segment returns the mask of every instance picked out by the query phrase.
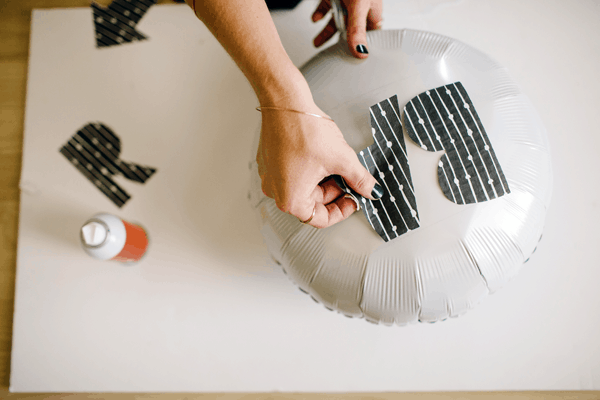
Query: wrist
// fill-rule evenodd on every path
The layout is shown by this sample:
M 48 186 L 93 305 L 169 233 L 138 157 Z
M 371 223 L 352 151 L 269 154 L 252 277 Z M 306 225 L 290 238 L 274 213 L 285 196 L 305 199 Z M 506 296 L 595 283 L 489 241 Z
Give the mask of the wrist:
M 255 91 L 261 106 L 271 106 L 299 108 L 313 107 L 314 103 L 308 84 L 298 69 L 295 66 L 291 65 L 277 71 L 269 76 L 265 77 L 261 82 L 254 86 Z

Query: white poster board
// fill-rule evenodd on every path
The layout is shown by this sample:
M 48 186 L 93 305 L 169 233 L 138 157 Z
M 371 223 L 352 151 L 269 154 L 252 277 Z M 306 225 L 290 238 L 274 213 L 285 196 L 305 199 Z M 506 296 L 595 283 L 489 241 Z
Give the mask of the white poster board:
M 405 1 L 384 3 L 386 27 L 430 30 L 451 36 L 479 48 L 506 65 L 537 107 L 548 129 L 554 157 L 555 192 L 543 239 L 537 252 L 516 279 L 464 316 L 433 325 L 421 324 L 401 328 L 378 326 L 327 311 L 296 288 L 270 259 L 247 200 L 250 148 L 259 119 L 252 90 L 222 48 L 186 6 L 153 6 L 137 27 L 149 40 L 96 50 L 90 9 L 41 10 L 33 12 L 25 128 L 14 328 L 10 388 L 13 392 L 294 391 L 577 390 L 600 389 L 600 305 L 597 231 L 599 194 L 594 164 L 600 142 L 590 122 L 600 105 L 595 68 L 600 56 L 582 37 L 598 38 L 598 7 L 592 2 Z M 116 178 L 133 197 L 121 210 L 108 200 L 59 153 L 60 147 L 85 124 L 97 121 L 108 124 L 121 139 L 123 159 L 158 168 L 158 172 L 143 185 Z M 136 266 L 92 260 L 79 248 L 78 229 L 87 218 L 102 210 L 142 224 L 149 230 L 151 246 L 147 257 Z M 299 65 L 316 52 L 310 42 L 319 29 L 308 19 L 317 2 L 307 0 L 294 10 L 273 15 L 292 60 Z

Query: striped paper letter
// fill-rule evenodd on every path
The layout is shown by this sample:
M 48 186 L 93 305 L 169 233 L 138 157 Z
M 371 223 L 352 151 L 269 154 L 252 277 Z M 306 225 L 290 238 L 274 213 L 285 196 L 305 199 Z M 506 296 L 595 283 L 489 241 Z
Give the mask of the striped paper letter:
M 95 3 L 91 5 L 93 11 L 93 15 L 96 39 L 96 47 L 106 47 L 134 41 L 146 39 L 146 36 L 137 31 L 135 27 L 149 8 L 151 6 L 156 3 L 156 0 L 114 0 L 107 9 Z
M 119 159 L 121 148 L 120 140 L 117 135 L 113 133 L 111 129 L 100 123 L 90 123 L 82 128 L 59 150 L 74 166 L 118 207 L 121 207 L 132 197 L 111 179 L 115 175 L 120 174 L 126 178 L 143 184 L 155 173 L 156 169 L 123 161 Z
M 340 176 L 334 176 L 335 181 L 345 191 L 353 195 L 361 202 L 363 212 L 373 228 L 383 240 L 388 241 L 419 227 L 419 219 L 403 133 L 397 96 L 394 96 L 370 107 L 371 130 L 374 140 L 374 144 L 359 152 L 358 157 L 360 161 L 378 181 L 384 187 L 384 195 L 380 200 L 372 201 L 361 196 L 348 187 Z
M 473 105 L 463 85 L 459 81 L 451 84 L 427 91 L 413 98 L 404 108 L 404 122 L 411 139 L 423 149 L 429 151 L 445 151 L 438 164 L 438 181 L 445 196 L 456 204 L 468 204 L 486 201 L 499 197 L 510 192 L 509 187 L 485 130 Z

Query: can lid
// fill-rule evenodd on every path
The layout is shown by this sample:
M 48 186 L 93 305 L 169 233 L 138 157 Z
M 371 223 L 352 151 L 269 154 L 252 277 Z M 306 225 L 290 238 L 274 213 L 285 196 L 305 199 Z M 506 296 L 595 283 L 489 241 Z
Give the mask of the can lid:
M 81 228 L 81 237 L 83 242 L 86 246 L 95 247 L 100 245 L 104 243 L 106 239 L 108 234 L 108 230 L 106 226 L 100 222 L 94 221 L 90 221 Z

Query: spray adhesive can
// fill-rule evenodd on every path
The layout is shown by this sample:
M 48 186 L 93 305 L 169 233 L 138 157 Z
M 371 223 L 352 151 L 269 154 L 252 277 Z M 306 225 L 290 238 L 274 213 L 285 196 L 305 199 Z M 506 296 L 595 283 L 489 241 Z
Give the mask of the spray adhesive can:
M 103 213 L 99 213 L 90 218 L 82 227 L 80 233 L 80 237 L 82 245 L 87 254 L 94 258 L 101 260 L 112 260 L 127 263 L 133 263 L 138 261 L 143 257 L 147 250 L 148 246 L 148 237 L 146 232 L 141 226 L 133 224 L 111 214 Z

